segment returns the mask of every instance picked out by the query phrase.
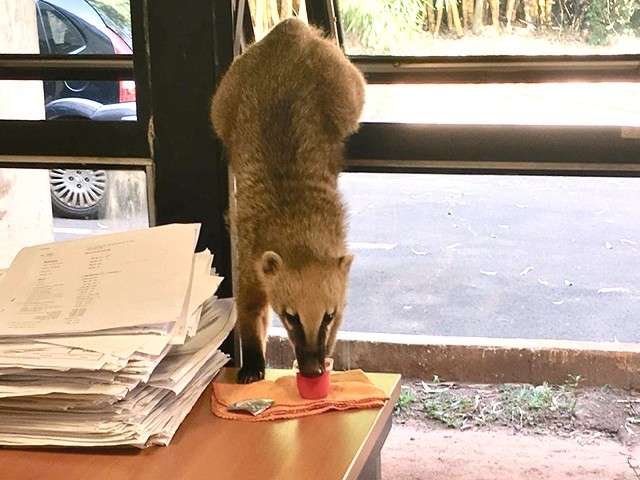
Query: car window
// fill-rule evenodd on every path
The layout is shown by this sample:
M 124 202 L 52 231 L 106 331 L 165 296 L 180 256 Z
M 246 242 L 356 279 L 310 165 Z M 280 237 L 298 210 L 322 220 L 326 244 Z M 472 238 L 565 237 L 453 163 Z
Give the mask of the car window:
M 131 19 L 130 14 L 129 2 L 120 0 L 116 1 L 112 0 L 86 0 L 94 9 L 106 24 L 108 28 L 115 32 L 124 40 L 128 47 L 132 49 Z
M 86 47 L 86 42 L 80 31 L 71 23 L 71 21 L 60 13 L 50 8 L 43 8 L 42 13 L 47 39 L 53 54 L 73 54 L 78 53 Z

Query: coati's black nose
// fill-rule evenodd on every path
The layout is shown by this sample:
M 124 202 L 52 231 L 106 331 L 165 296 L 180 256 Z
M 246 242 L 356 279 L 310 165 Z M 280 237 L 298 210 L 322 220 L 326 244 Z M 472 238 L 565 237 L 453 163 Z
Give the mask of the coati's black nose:
M 318 366 L 319 367 L 313 367 L 305 369 L 302 372 L 303 376 L 308 377 L 316 377 L 320 376 L 324 373 L 322 368 Z
M 321 376 L 324 372 L 324 365 L 312 356 L 307 356 L 301 363 L 299 360 L 300 371 L 303 376 L 308 377 L 316 377 Z

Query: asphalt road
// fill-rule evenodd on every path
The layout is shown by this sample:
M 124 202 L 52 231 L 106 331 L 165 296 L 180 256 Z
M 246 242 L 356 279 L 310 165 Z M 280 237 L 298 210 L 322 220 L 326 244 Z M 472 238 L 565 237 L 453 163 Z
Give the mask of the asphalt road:
M 436 335 L 638 342 L 640 334 L 640 179 L 426 175 L 351 174 L 343 176 L 341 185 L 351 212 L 350 245 L 356 256 L 352 269 L 349 303 L 344 329 L 356 331 Z
M 579 178 L 433 175 L 346 174 L 340 181 L 350 213 L 350 247 L 356 258 L 352 268 L 350 294 L 344 329 L 354 331 L 435 335 L 639 342 L 640 330 L 640 179 L 601 179 Z M 53 219 L 56 240 L 126 229 L 122 223 Z

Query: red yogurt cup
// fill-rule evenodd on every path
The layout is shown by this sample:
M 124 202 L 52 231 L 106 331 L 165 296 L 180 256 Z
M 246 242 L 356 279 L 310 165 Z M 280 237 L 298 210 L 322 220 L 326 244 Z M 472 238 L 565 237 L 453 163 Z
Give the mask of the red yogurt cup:
M 302 398 L 309 399 L 321 399 L 326 397 L 330 390 L 330 374 L 333 364 L 333 360 L 329 358 L 325 360 L 325 370 L 322 375 L 315 377 L 307 377 L 303 375 L 298 371 L 296 374 L 296 382 L 299 393 Z M 297 366 L 297 362 L 294 362 L 294 370 Z

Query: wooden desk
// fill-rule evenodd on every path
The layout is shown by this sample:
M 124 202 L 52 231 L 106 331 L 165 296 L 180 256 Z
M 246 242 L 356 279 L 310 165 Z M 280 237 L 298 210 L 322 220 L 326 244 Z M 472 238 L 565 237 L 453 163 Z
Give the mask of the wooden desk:
M 210 387 L 206 390 L 180 428 L 169 447 L 154 447 L 141 451 L 69 450 L 20 450 L 0 449 L 0 479 L 5 480 L 234 480 L 286 480 L 376 479 L 380 477 L 380 451 L 391 426 L 391 414 L 399 393 L 400 376 L 396 374 L 369 374 L 371 380 L 389 394 L 390 399 L 383 408 L 343 412 L 334 412 L 293 420 L 257 423 L 245 423 L 219 419 L 210 413 Z M 291 371 L 269 370 L 266 378 L 272 379 Z M 235 373 L 231 370 L 224 370 L 221 374 L 226 380 Z

